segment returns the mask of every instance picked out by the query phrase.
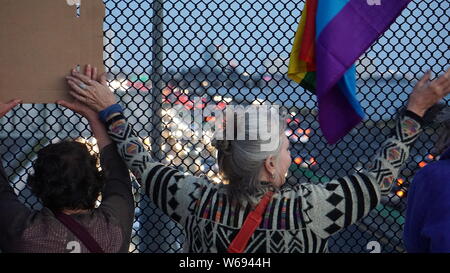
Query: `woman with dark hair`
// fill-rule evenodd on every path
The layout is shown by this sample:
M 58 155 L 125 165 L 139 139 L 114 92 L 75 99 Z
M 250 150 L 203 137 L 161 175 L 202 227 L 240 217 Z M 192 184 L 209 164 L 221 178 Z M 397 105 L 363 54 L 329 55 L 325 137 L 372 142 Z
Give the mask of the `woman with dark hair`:
M 30 175 L 28 181 L 32 191 L 42 202 L 44 208 L 39 211 L 33 211 L 24 206 L 18 199 L 9 183 L 3 168 L 0 164 L 0 249 L 5 252 L 30 252 L 61 253 L 70 252 L 74 253 L 95 252 L 128 252 L 134 215 L 134 203 L 129 173 L 127 168 L 117 152 L 116 146 L 110 139 L 103 125 L 98 118 L 96 113 L 77 101 L 73 102 L 59 101 L 58 103 L 82 115 L 88 120 L 99 147 L 101 164 L 101 172 L 97 166 L 97 157 L 90 154 L 86 145 L 72 141 L 65 141 L 42 148 L 37 155 L 37 159 L 33 165 L 34 173 Z M 1 117 L 21 101 L 14 101 L 9 104 L 0 104 Z M 86 66 L 86 77 L 97 79 L 96 70 Z M 101 194 L 101 204 L 97 208 L 96 203 Z
M 407 252 L 415 252 L 430 253 L 443 252 L 450 253 L 450 110 L 448 105 L 440 114 L 437 118 L 440 127 L 438 129 L 439 140 L 436 144 L 436 152 L 439 156 L 439 160 L 429 164 L 420 170 L 415 176 L 408 191 L 407 213 L 405 220 L 404 241 Z
M 380 202 L 380 196 L 389 193 L 401 167 L 408 158 L 410 148 L 422 130 L 422 117 L 427 110 L 450 92 L 450 70 L 439 78 L 430 82 L 429 72 L 418 82 L 409 98 L 407 110 L 398 117 L 395 129 L 392 134 L 379 149 L 368 169 L 332 181 L 324 185 L 308 183 L 282 188 L 291 162 L 288 140 L 283 129 L 285 125 L 275 126 L 262 126 L 270 131 L 263 135 L 258 129 L 261 123 L 277 124 L 279 113 L 267 111 L 267 115 L 254 115 L 237 111 L 227 116 L 222 128 L 231 139 L 216 139 L 215 144 L 218 151 L 219 171 L 225 183 L 211 183 L 206 176 L 195 177 L 179 171 L 154 160 L 133 130 L 106 84 L 94 81 L 76 72 L 67 77 L 73 96 L 98 112 L 108 128 L 108 133 L 118 146 L 120 154 L 139 181 L 147 194 L 157 206 L 185 228 L 186 236 L 185 251 L 193 252 L 327 252 L 327 239 L 337 232 L 365 217 Z M 236 129 L 236 124 L 240 122 L 245 125 Z M 244 138 L 236 137 L 236 132 Z
M 101 191 L 106 183 L 102 172 L 97 169 L 97 157 L 90 154 L 88 148 L 84 144 L 74 141 L 64 141 L 59 143 L 50 145 L 41 149 L 37 154 L 37 159 L 33 165 L 34 173 L 29 175 L 28 184 L 34 194 L 41 200 L 44 207 L 60 210 L 66 210 L 70 208 L 82 211 L 86 210 L 93 209 Z

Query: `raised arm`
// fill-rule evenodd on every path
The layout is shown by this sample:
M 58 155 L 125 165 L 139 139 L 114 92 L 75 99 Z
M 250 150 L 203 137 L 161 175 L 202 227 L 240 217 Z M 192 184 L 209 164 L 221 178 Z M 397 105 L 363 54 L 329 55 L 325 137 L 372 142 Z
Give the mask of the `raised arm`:
M 84 101 L 94 110 L 100 112 L 99 115 L 107 125 L 109 134 L 118 147 L 119 153 L 142 186 L 146 194 L 151 198 L 153 202 L 175 221 L 183 222 L 187 215 L 193 212 L 193 206 L 195 202 L 199 197 L 199 193 L 201 189 L 201 185 L 208 183 L 205 178 L 200 178 L 184 174 L 176 169 L 155 161 L 145 147 L 124 116 L 120 105 L 115 104 L 115 98 L 113 94 L 105 83 L 93 82 L 79 73 L 74 73 L 75 83 L 73 87 L 76 93 L 74 97 Z M 87 85 L 86 90 L 81 89 L 80 86 Z
M 183 223 L 187 216 L 194 212 L 194 205 L 196 200 L 200 197 L 201 187 L 209 182 L 205 178 L 186 175 L 174 168 L 165 165 L 154 160 L 151 155 L 146 149 L 139 138 L 121 112 L 119 106 L 114 106 L 106 109 L 111 109 L 106 122 L 110 136 L 116 142 L 120 154 L 143 187 L 146 194 L 151 198 L 154 203 L 173 219 L 178 222 Z
M 106 178 L 106 184 L 102 194 L 102 202 L 100 207 L 107 210 L 117 216 L 121 224 L 123 232 L 123 244 L 120 252 L 128 252 L 131 235 L 132 225 L 134 218 L 134 198 L 132 192 L 132 186 L 128 169 L 124 162 L 118 153 L 117 148 L 109 136 L 105 126 L 99 118 L 97 113 L 91 109 L 86 105 L 78 100 L 72 102 L 58 101 L 57 103 L 70 109 L 85 117 L 88 121 L 100 151 L 100 158 L 101 166 Z M 85 71 L 86 76 L 93 79 L 97 79 L 96 72 L 88 65 Z M 68 77 L 69 84 L 72 86 L 75 84 L 72 79 Z M 101 75 L 100 81 L 106 81 L 105 75 Z
M 18 237 L 24 226 L 27 219 L 31 212 L 27 207 L 20 202 L 12 187 L 10 185 L 3 167 L 0 162 L 0 249 L 6 252 L 10 250 L 11 243 L 11 239 Z M 6 104 L 0 103 L 0 117 L 2 117 L 13 108 L 20 103 L 20 100 L 14 100 Z
M 340 230 L 356 222 L 365 216 L 378 205 L 381 196 L 389 193 L 399 173 L 400 169 L 408 158 L 410 148 L 422 130 L 422 117 L 427 110 L 450 92 L 450 70 L 441 77 L 429 83 L 430 73 L 426 74 L 416 86 L 409 99 L 407 111 L 398 118 L 392 136 L 385 141 L 372 160 L 371 166 L 366 170 L 331 181 L 324 186 L 311 184 L 303 184 L 298 189 L 298 194 L 302 205 L 301 209 L 304 220 L 317 235 L 323 238 L 329 237 Z

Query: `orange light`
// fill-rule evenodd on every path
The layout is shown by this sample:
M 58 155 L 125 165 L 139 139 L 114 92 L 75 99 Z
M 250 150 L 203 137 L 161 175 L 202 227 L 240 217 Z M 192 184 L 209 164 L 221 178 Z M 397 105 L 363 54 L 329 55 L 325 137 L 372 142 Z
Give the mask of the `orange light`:
M 297 128 L 297 132 L 300 134 L 303 134 L 304 132 L 304 130 L 300 128 L 298 130 Z
M 182 103 L 186 103 L 189 99 L 188 96 L 184 95 L 180 95 L 182 96 L 179 96 L 178 100 Z
M 404 183 L 404 179 L 400 178 L 398 179 L 397 180 L 397 185 L 399 186 L 403 184 Z
M 192 109 L 194 106 L 192 102 L 188 101 L 185 103 L 184 104 L 185 108 L 188 110 L 192 110 Z
M 432 160 L 434 159 L 434 156 L 430 154 L 427 156 L 427 159 Z
M 303 160 L 302 159 L 301 157 L 296 157 L 294 160 L 295 163 L 299 165 L 300 164 L 301 164 Z
M 163 89 L 162 94 L 167 96 L 171 94 L 172 90 L 171 89 L 166 87 L 166 88 Z
M 196 107 L 198 109 L 203 109 L 205 106 L 204 102 L 203 104 L 197 104 Z
M 418 164 L 420 168 L 422 168 L 426 166 L 428 164 L 426 162 L 422 161 Z
M 219 102 L 217 106 L 218 108 L 222 110 L 225 109 L 226 105 L 226 103 L 224 102 Z
M 405 193 L 403 190 L 400 190 L 396 192 L 396 195 L 401 198 L 404 197 Z
M 133 82 L 133 87 L 137 89 L 140 89 L 145 85 L 141 82 L 135 82 L 134 84 Z
M 308 135 L 311 133 L 311 129 L 307 129 L 305 132 L 307 136 Z
M 208 122 L 211 121 L 215 121 L 215 117 L 213 116 L 208 116 L 204 119 Z

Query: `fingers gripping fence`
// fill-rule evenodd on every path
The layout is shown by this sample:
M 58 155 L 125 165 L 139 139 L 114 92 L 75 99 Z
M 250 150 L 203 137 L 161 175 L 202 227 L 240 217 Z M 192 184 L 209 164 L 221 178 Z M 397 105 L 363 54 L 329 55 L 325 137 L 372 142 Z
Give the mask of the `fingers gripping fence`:
M 104 60 L 106 68 L 110 73 L 109 83 L 126 109 L 126 115 L 138 134 L 161 161 L 193 174 L 205 173 L 214 180 L 218 179 L 213 150 L 208 133 L 202 139 L 180 140 L 170 127 L 180 123 L 170 114 L 170 109 L 177 104 L 191 109 L 197 107 L 193 97 L 201 97 L 200 105 L 213 102 L 218 105 L 263 103 L 278 104 L 288 108 L 290 115 L 287 133 L 292 143 L 293 164 L 290 168 L 287 184 L 292 185 L 303 182 L 323 183 L 364 167 L 393 127 L 392 117 L 405 102 L 417 79 L 428 68 L 439 74 L 448 66 L 448 46 L 449 2 L 444 0 L 414 0 L 390 28 L 357 62 L 358 89 L 357 96 L 369 118 L 335 146 L 327 146 L 317 123 L 317 106 L 315 97 L 286 77 L 288 60 L 295 32 L 304 4 L 302 0 L 114 0 L 105 0 L 106 16 L 104 26 Z M 28 189 L 26 183 L 36 153 L 41 147 L 66 138 L 77 138 L 89 144 L 95 144 L 85 120 L 72 112 L 52 104 L 44 105 L 23 105 L 2 119 L 2 159 L 7 173 L 22 201 L 34 209 L 40 209 L 41 205 Z M 330 252 L 404 252 L 402 233 L 408 184 L 417 170 L 435 158 L 432 152 L 437 126 L 432 124 L 422 135 L 414 146 L 408 165 L 403 169 L 391 194 L 366 218 L 330 238 Z M 136 192 L 136 217 L 132 237 L 131 252 L 181 252 L 184 236 L 182 228 L 165 215 L 147 198 Z

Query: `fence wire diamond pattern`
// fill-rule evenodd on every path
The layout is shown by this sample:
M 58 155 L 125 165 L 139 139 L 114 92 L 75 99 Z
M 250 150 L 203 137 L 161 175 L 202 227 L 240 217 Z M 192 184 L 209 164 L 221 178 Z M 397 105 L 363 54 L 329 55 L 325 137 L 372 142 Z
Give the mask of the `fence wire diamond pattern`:
M 220 107 L 230 104 L 278 104 L 288 108 L 290 115 L 287 132 L 292 143 L 293 162 L 288 178 L 288 186 L 303 182 L 324 183 L 331 179 L 364 167 L 393 127 L 391 118 L 404 103 L 418 77 L 428 68 L 439 74 L 449 65 L 449 2 L 444 0 L 414 0 L 390 28 L 357 62 L 358 98 L 367 113 L 367 120 L 334 146 L 327 146 L 317 123 L 317 106 L 315 97 L 286 77 L 288 60 L 295 32 L 304 4 L 304 0 L 113 0 L 105 0 L 106 14 L 104 25 L 104 60 L 106 68 L 110 73 L 109 83 L 126 109 L 126 114 L 141 138 L 161 161 L 193 174 L 205 173 L 214 180 L 218 180 L 213 148 L 210 144 L 211 136 L 207 131 L 203 139 L 181 140 L 171 128 L 178 122 L 169 110 L 175 105 L 182 105 L 190 109 L 197 107 L 193 97 L 202 97 L 200 104 L 215 103 Z M 7 173 L 22 201 L 34 209 L 40 209 L 41 205 L 26 186 L 27 175 L 38 150 L 45 145 L 67 138 L 76 138 L 94 147 L 95 142 L 84 119 L 53 104 L 23 105 L 2 119 L 2 158 Z M 350 226 L 330 239 L 330 252 L 404 252 L 402 238 L 407 188 L 414 172 L 435 158 L 432 153 L 436 125 L 431 125 L 413 147 L 411 158 L 399 177 L 391 195 L 383 199 L 380 205 L 358 224 Z M 132 237 L 131 252 L 181 252 L 184 236 L 182 228 L 136 191 L 136 217 Z

